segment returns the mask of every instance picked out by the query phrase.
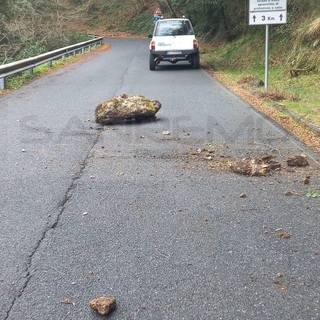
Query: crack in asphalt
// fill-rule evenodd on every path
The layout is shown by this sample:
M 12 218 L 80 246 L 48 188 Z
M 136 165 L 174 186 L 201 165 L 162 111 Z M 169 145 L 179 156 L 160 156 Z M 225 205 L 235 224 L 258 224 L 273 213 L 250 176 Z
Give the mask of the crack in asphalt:
M 22 276 L 16 283 L 23 282 L 18 288 L 17 291 L 18 291 L 17 295 L 13 297 L 12 301 L 6 313 L 4 320 L 8 320 L 11 312 L 17 300 L 22 296 L 25 289 L 27 288 L 28 284 L 32 277 L 31 273 L 32 261 L 34 256 L 47 236 L 48 232 L 57 227 L 58 224 L 65 210 L 70 199 L 71 199 L 79 181 L 86 167 L 91 154 L 93 149 L 100 139 L 102 130 L 100 130 L 96 135 L 96 136 L 84 159 L 80 162 L 80 166 L 78 172 L 74 175 L 70 184 L 66 191 L 63 199 L 56 208 L 58 209 L 58 213 L 54 221 L 50 224 L 48 223 L 40 238 L 37 242 L 30 255 L 28 255 L 25 270 L 21 273 L 25 273 L 25 276 Z
M 127 75 L 129 70 L 131 67 L 133 59 L 132 59 L 130 63 L 128 64 L 127 68 L 125 68 L 121 76 L 121 80 L 119 86 L 117 90 L 117 92 L 120 92 L 119 94 L 123 94 L 119 91 L 121 91 L 124 86 L 126 75 Z

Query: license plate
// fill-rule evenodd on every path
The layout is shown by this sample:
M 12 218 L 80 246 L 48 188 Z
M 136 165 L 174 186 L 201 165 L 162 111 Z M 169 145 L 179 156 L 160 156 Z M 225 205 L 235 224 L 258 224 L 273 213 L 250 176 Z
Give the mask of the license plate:
M 175 55 L 182 54 L 182 52 L 180 51 L 170 51 L 166 53 L 169 55 Z

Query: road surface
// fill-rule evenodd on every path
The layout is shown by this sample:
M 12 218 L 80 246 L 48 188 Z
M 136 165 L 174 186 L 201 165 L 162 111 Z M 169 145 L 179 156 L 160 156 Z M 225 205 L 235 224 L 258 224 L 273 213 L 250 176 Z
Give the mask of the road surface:
M 225 88 L 204 70 L 193 70 L 186 64 L 162 65 L 154 72 L 148 71 L 148 40 L 109 39 L 111 50 L 96 53 L 83 61 L 69 65 L 0 98 L 0 218 L 0 320 L 103 319 L 89 308 L 89 300 L 102 296 L 116 296 L 118 308 L 107 319 L 261 319 L 320 319 L 320 238 L 319 229 L 320 211 L 319 198 L 308 198 L 307 194 L 319 187 L 319 156 Z M 122 124 L 102 127 L 94 122 L 94 109 L 100 102 L 123 93 L 139 94 L 161 101 L 162 107 L 154 122 Z M 228 166 L 231 160 L 274 154 L 285 168 L 265 177 L 250 177 L 232 172 Z M 284 162 L 287 158 L 302 153 L 306 154 L 310 167 L 288 169 Z M 310 186 L 302 181 L 310 175 Z

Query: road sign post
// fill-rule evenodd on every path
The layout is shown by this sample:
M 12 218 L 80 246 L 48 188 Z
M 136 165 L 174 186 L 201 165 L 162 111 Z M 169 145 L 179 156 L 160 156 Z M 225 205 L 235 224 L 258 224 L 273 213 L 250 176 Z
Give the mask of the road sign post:
M 287 0 L 249 0 L 249 25 L 266 25 L 265 53 L 265 93 L 269 92 L 268 91 L 269 65 L 269 25 L 276 24 L 287 24 Z
M 268 91 L 269 73 L 269 26 L 267 23 L 266 27 L 265 44 L 265 79 L 264 86 L 265 92 L 267 95 Z

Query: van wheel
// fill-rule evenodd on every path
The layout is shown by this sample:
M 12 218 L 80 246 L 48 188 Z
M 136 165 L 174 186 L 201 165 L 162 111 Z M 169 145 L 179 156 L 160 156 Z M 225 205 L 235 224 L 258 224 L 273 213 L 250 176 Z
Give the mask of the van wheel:
M 200 57 L 199 53 L 195 53 L 192 57 L 192 68 L 195 69 L 199 69 L 200 67 Z
M 156 61 L 154 61 L 155 59 L 155 55 L 151 54 L 150 53 L 149 62 L 149 69 L 153 71 L 154 69 L 155 71 L 156 65 Z

